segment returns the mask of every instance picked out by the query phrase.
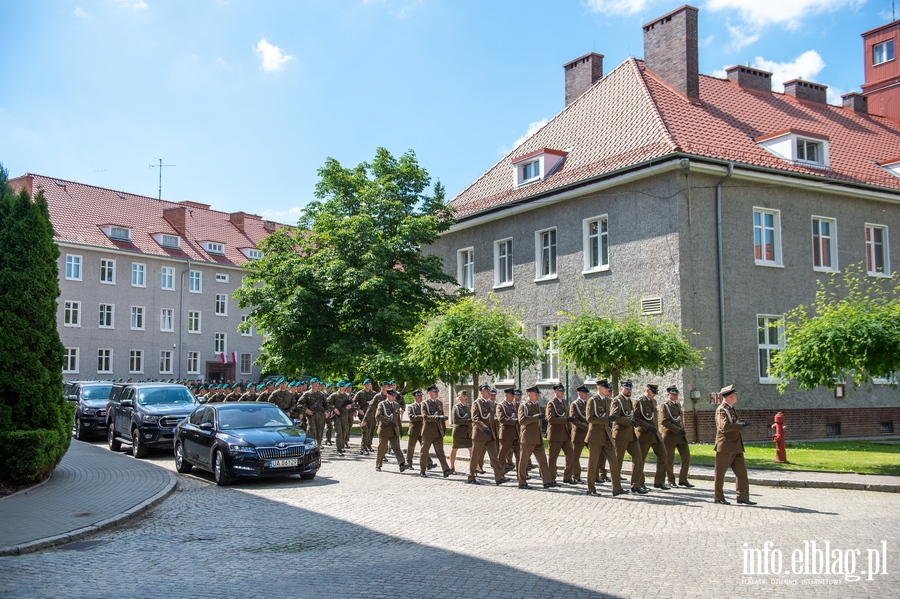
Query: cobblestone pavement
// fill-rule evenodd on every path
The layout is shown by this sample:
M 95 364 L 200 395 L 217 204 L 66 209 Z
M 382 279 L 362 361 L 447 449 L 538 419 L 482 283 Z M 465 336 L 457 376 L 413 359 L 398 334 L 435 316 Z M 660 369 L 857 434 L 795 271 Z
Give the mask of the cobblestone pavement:
M 489 473 L 480 485 L 466 485 L 463 476 L 420 478 L 416 472 L 400 474 L 393 460 L 376 474 L 373 457 L 331 458 L 334 450 L 325 447 L 326 462 L 315 481 L 290 479 L 252 481 L 220 489 L 206 473 L 178 475 L 177 490 L 160 504 L 121 527 L 98 532 L 86 540 L 104 542 L 86 551 L 50 549 L 27 555 L 0 557 L 0 597 L 270 598 L 295 597 L 575 598 L 580 597 L 896 597 L 900 575 L 900 513 L 896 494 L 827 489 L 750 488 L 756 507 L 712 504 L 712 483 L 698 480 L 694 489 L 655 490 L 648 495 L 611 498 L 608 485 L 601 485 L 602 498 L 585 496 L 583 485 L 552 489 L 519 490 L 513 482 L 496 488 Z M 854 569 L 858 582 L 843 574 L 814 574 L 812 541 L 818 551 L 829 542 L 829 571 Z M 782 574 L 759 573 L 745 562 L 752 549 L 777 566 L 780 553 Z M 173 470 L 171 456 L 156 452 L 149 461 Z M 804 555 L 809 555 L 810 573 L 790 574 L 795 556 L 802 572 Z M 886 547 L 886 558 L 870 581 L 870 572 Z M 727 485 L 729 499 L 734 497 L 733 484 Z

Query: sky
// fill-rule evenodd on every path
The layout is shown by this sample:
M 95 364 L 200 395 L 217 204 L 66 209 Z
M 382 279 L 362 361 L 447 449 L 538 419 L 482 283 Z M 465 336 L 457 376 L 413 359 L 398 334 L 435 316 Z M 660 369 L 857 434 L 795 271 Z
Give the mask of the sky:
M 157 198 L 162 170 L 162 199 L 200 202 L 227 212 L 242 210 L 284 223 L 295 223 L 303 206 L 314 199 L 317 171 L 330 156 L 348 168 L 372 159 L 380 146 L 397 156 L 411 150 L 434 181 L 441 180 L 450 200 L 564 107 L 564 64 L 591 51 L 603 54 L 607 74 L 630 56 L 643 57 L 643 24 L 682 5 L 670 0 L 107 0 L 0 0 L 2 77 L 0 85 L 0 162 L 13 178 L 28 172 Z M 840 104 L 840 94 L 857 91 L 864 78 L 861 33 L 892 21 L 892 0 L 699 0 L 700 73 L 724 77 L 724 68 L 742 63 L 773 72 L 773 87 L 797 77 L 827 85 L 829 102 Z

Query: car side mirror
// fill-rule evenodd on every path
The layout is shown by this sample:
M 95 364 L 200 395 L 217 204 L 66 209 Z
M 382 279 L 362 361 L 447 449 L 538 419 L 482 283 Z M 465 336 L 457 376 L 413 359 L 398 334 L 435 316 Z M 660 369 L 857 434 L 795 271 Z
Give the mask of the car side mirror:
M 213 430 L 213 424 L 209 422 L 204 422 L 199 425 L 200 430 L 209 431 Z
M 132 407 L 133 405 L 133 400 L 129 399 L 123 399 L 119 404 L 123 407 Z

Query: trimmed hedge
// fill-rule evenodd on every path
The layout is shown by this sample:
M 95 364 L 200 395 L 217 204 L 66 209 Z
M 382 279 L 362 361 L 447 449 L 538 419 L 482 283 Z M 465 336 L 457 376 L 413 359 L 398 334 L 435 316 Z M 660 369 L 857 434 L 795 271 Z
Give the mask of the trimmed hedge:
M 71 438 L 71 430 L 62 431 L 49 429 L 40 429 L 36 430 L 27 430 L 0 432 L 0 480 L 7 480 L 19 483 L 33 483 L 38 482 L 49 476 L 68 449 Z

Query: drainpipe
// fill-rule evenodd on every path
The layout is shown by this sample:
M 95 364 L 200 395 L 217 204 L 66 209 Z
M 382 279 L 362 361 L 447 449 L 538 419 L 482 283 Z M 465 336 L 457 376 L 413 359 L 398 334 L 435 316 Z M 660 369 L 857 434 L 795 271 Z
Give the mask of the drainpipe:
M 734 163 L 729 161 L 726 175 L 716 184 L 716 222 L 718 270 L 718 289 L 719 311 L 720 341 L 721 387 L 727 386 L 726 385 L 725 324 L 724 281 L 723 251 L 722 230 L 722 190 L 721 186 L 732 176 Z
M 187 263 L 187 267 L 182 271 L 180 279 L 180 297 L 179 320 L 179 341 L 177 354 L 178 364 L 178 378 L 182 380 L 182 370 L 183 366 L 182 357 L 182 352 L 184 325 L 184 312 L 183 308 L 184 304 L 184 275 L 190 271 L 191 264 L 191 260 L 189 257 Z

